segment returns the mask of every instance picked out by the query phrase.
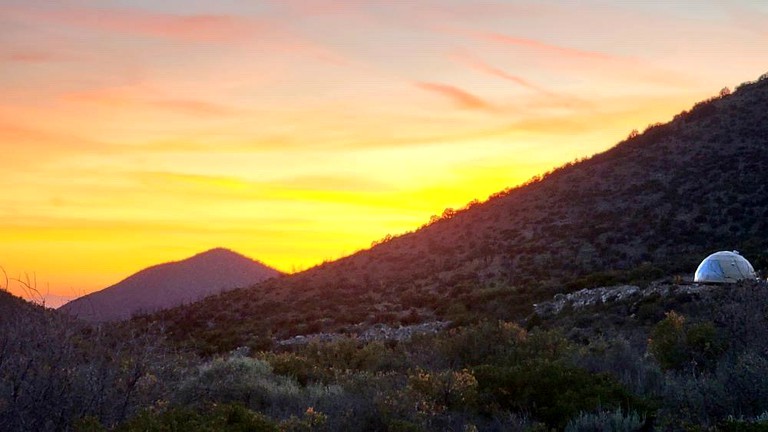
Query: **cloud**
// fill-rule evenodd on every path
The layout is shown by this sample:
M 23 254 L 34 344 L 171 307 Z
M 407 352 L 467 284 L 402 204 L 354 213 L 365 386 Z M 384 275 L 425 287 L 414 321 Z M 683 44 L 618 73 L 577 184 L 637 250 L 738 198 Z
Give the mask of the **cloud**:
M 495 110 L 495 107 L 490 103 L 479 97 L 457 87 L 445 84 L 429 82 L 416 82 L 415 85 L 424 90 L 438 94 L 451 100 L 458 106 L 465 109 L 480 110 Z
M 270 20 L 253 16 L 221 14 L 184 14 L 164 13 L 132 8 L 113 9 L 78 7 L 64 8 L 0 7 L 0 16 L 6 19 L 18 21 L 31 28 L 68 27 L 89 31 L 194 44 L 199 43 L 246 46 L 252 51 L 258 48 L 267 48 L 288 53 L 294 53 L 337 66 L 350 66 L 349 59 L 339 54 L 335 50 L 297 32 L 295 28 L 278 19 Z M 30 53 L 18 52 L 11 60 L 43 60 L 42 53 Z M 0 62 L 4 58 L 0 52 Z M 52 42 L 46 41 L 47 46 Z
M 510 36 L 493 32 L 487 32 L 483 33 L 475 32 L 471 35 L 477 39 L 487 40 L 498 43 L 531 49 L 542 52 L 570 58 L 606 61 L 615 61 L 623 58 L 601 52 L 584 50 L 549 44 L 537 40 Z
M 231 176 L 226 176 L 159 171 L 139 171 L 131 174 L 143 182 L 155 186 L 160 185 L 164 185 L 168 186 L 172 184 L 199 187 L 203 187 L 233 191 L 246 191 L 260 188 L 262 184 Z
M 283 9 L 294 14 L 301 15 L 315 16 L 322 15 L 333 15 L 354 13 L 358 13 L 360 4 L 365 2 L 353 2 L 334 0 L 314 0 L 310 1 L 302 0 L 270 0 L 271 6 Z
M 13 63 L 46 63 L 67 60 L 62 56 L 51 52 L 37 51 L 27 51 L 18 50 L 4 53 L 0 53 L 0 63 L 4 62 Z
M 62 96 L 64 100 L 81 103 L 97 104 L 115 107 L 123 107 L 155 108 L 181 114 L 204 117 L 217 116 L 226 116 L 238 114 L 242 111 L 236 108 L 201 100 L 157 97 L 149 95 L 156 95 L 161 91 L 148 86 L 137 85 L 135 86 L 107 87 L 86 91 L 69 93 Z
M 37 127 L 5 122 L 4 119 L 0 118 L 0 150 L 4 147 L 15 147 L 10 156 L 16 157 L 24 155 L 42 158 L 50 156 L 54 149 L 61 152 L 80 151 L 93 151 L 101 146 L 101 143 L 74 134 L 49 130 Z
M 213 42 L 220 43 L 239 42 L 269 30 L 271 26 L 267 23 L 259 20 L 228 15 L 184 15 L 150 12 L 137 9 L 112 9 L 74 8 L 49 10 L 26 8 L 10 8 L 3 8 L 2 14 L 24 20 L 39 21 L 88 29 L 189 42 Z
M 356 192 L 386 191 L 390 189 L 385 183 L 353 174 L 329 175 L 320 174 L 312 175 L 301 175 L 265 180 L 255 180 L 242 178 L 234 176 L 184 173 L 163 171 L 138 171 L 131 174 L 144 183 L 167 187 L 172 185 L 190 187 L 196 190 L 203 190 L 207 192 L 217 191 L 247 197 L 301 191 Z
M 456 61 L 474 70 L 509 81 L 531 90 L 548 95 L 554 95 L 553 93 L 517 75 L 510 74 L 503 70 L 486 63 L 476 58 L 466 54 L 457 54 L 450 56 Z
M 690 84 L 690 76 L 665 69 L 651 63 L 644 62 L 636 57 L 616 55 L 595 51 L 584 50 L 545 43 L 537 40 L 510 36 L 498 33 L 490 32 L 484 33 L 452 30 L 479 40 L 488 41 L 509 46 L 525 48 L 546 56 L 546 60 L 565 60 L 574 62 L 574 67 L 568 71 L 572 76 L 578 73 L 599 74 L 603 76 L 610 76 L 666 86 L 685 86 Z M 506 79 L 513 80 L 520 78 L 491 66 L 476 62 L 472 64 L 472 59 L 464 59 L 465 63 L 469 66 Z M 565 99 L 577 103 L 580 101 L 566 96 Z M 517 81 L 520 86 L 530 82 L 524 81 Z
M 731 2 L 727 2 L 723 1 L 718 3 L 723 7 L 733 23 L 741 29 L 746 29 L 764 37 L 768 37 L 768 29 L 765 25 L 768 20 L 768 13 L 757 9 L 755 6 L 749 7 Z
M 390 190 L 388 186 L 382 182 L 356 175 L 306 175 L 284 178 L 274 182 L 282 188 L 304 190 L 319 190 L 336 191 L 359 192 L 378 192 Z
M 158 107 L 168 109 L 174 111 L 192 115 L 209 116 L 225 116 L 239 114 L 240 110 L 222 105 L 198 100 L 170 99 L 172 100 L 160 100 L 150 101 L 149 103 Z

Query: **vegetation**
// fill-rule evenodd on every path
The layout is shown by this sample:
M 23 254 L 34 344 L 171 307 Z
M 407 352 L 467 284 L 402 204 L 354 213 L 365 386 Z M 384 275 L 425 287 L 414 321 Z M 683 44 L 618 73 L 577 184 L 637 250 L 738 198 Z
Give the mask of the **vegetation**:
M 542 317 L 528 330 L 513 322 L 486 320 L 403 341 L 367 342 L 351 337 L 334 341 L 275 347 L 268 351 L 251 352 L 246 348 L 207 359 L 181 355 L 170 346 L 131 337 L 115 328 L 95 330 L 81 324 L 56 322 L 63 318 L 42 309 L 4 323 L 1 400 L 7 409 L 0 411 L 1 430 L 149 431 L 193 431 L 478 430 L 659 430 L 760 430 L 768 404 L 768 343 L 763 336 L 768 330 L 768 283 L 744 283 L 737 285 L 700 289 L 694 297 L 680 290 L 664 296 L 613 301 Z M 24 350 L 35 351 L 35 361 L 24 360 Z M 84 343 L 83 335 L 97 344 Z
M 467 324 L 485 317 L 507 320 L 522 320 L 531 313 L 533 304 L 565 292 L 620 283 L 644 284 L 665 276 L 691 272 L 703 257 L 716 250 L 739 249 L 760 269 L 768 265 L 768 171 L 761 165 L 768 157 L 768 79 L 761 79 L 732 93 L 724 92 L 677 116 L 671 123 L 654 125 L 605 152 L 559 168 L 520 187 L 498 193 L 483 203 L 472 202 L 463 209 L 447 211 L 416 232 L 385 239 L 367 251 L 296 274 L 215 296 L 193 304 L 137 319 L 137 323 L 163 322 L 169 336 L 179 344 L 205 354 L 225 353 L 242 345 L 256 350 L 269 349 L 269 341 L 318 332 L 356 332 L 354 325 L 384 323 L 394 325 L 444 319 Z
M 0 292 L 0 431 L 506 431 L 593 430 L 750 431 L 767 429 L 768 394 L 768 284 L 755 281 L 720 287 L 690 287 L 683 278 L 711 250 L 738 247 L 763 271 L 768 258 L 766 172 L 759 164 L 768 158 L 768 78 L 697 105 L 668 124 L 652 126 L 605 153 L 559 169 L 525 185 L 459 211 L 448 211 L 418 232 L 390 239 L 354 256 L 298 274 L 115 325 L 88 325 Z M 619 283 L 665 288 L 654 294 L 566 307 L 554 314 L 536 314 L 532 305 L 575 290 Z M 404 338 L 364 339 L 358 333 L 374 324 L 406 325 L 438 319 L 452 321 L 446 330 Z M 283 343 L 289 336 L 325 333 L 329 338 L 294 344 Z

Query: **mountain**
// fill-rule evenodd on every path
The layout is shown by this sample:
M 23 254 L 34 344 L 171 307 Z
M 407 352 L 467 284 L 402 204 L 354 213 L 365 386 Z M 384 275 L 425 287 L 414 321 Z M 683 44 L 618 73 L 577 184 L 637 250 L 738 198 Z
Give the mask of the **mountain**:
M 149 312 L 176 306 L 201 299 L 207 296 L 240 287 L 248 286 L 279 275 L 278 271 L 229 250 L 219 248 L 207 251 L 181 261 L 162 264 L 145 269 L 112 286 L 76 299 L 62 306 L 59 310 L 89 321 L 112 321 L 126 319 L 139 312 Z
M 473 203 L 460 211 L 446 210 L 442 216 L 414 232 L 386 240 L 366 251 L 286 277 L 272 280 L 143 318 L 141 322 L 162 321 L 178 341 L 187 342 L 206 352 L 227 350 L 242 345 L 263 346 L 273 339 L 322 331 L 354 331 L 356 324 L 392 323 L 401 324 L 430 320 L 522 319 L 533 312 L 533 304 L 557 293 L 620 282 L 643 282 L 668 274 L 691 275 L 699 261 L 715 250 L 739 250 L 761 271 L 768 261 L 768 98 L 768 75 L 700 103 L 667 123 L 650 125 L 643 133 L 633 133 L 610 150 L 564 166 L 520 186 L 495 194 L 484 203 Z

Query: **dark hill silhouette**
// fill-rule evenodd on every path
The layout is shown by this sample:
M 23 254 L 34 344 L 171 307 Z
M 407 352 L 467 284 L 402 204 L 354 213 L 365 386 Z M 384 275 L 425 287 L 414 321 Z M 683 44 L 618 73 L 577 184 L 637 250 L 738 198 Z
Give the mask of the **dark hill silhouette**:
M 126 319 L 139 312 L 150 312 L 199 300 L 206 296 L 235 288 L 249 286 L 280 274 L 278 271 L 229 250 L 218 248 L 202 253 L 181 261 L 162 264 L 145 269 L 108 288 L 87 295 L 63 305 L 60 310 L 90 321 L 112 321 Z
M 444 217 L 413 233 L 396 237 L 372 248 L 304 272 L 224 294 L 144 319 L 165 321 L 177 339 L 193 338 L 207 350 L 225 350 L 244 344 L 258 345 L 267 341 L 257 333 L 279 338 L 294 334 L 338 330 L 360 322 L 410 322 L 438 318 L 460 320 L 473 314 L 508 319 L 522 318 L 531 312 L 533 302 L 548 298 L 554 293 L 626 280 L 645 280 L 672 273 L 692 273 L 699 261 L 713 251 L 739 249 L 759 270 L 765 268 L 768 251 L 768 90 L 768 75 L 758 81 L 742 85 L 735 93 L 725 92 L 676 116 L 672 122 L 650 126 L 641 134 L 634 134 L 610 150 L 559 169 L 458 212 L 446 211 Z
M 2 289 L 0 289 L 0 321 L 10 319 L 18 314 L 27 314 L 44 313 L 45 308 L 29 302 Z

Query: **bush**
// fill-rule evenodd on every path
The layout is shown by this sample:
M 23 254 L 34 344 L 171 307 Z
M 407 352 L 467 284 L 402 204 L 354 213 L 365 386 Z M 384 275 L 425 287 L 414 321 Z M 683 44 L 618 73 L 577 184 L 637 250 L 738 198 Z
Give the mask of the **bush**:
M 649 342 L 648 349 L 664 370 L 679 370 L 690 367 L 695 371 L 699 369 L 709 370 L 715 365 L 716 361 L 726 348 L 726 343 L 717 333 L 716 329 L 712 323 L 708 322 L 693 324 L 687 324 L 684 316 L 671 310 L 652 330 Z
M 270 366 L 265 362 L 248 357 L 234 356 L 226 359 L 216 359 L 199 367 L 197 373 L 183 382 L 177 394 L 177 400 L 182 404 L 194 406 L 210 403 L 226 403 L 239 402 L 250 408 L 261 409 L 278 402 L 297 397 L 299 393 L 299 386 L 291 379 L 274 375 Z
M 200 366 L 195 374 L 183 382 L 175 397 L 177 403 L 193 407 L 198 407 L 213 403 L 237 403 L 254 410 L 263 411 L 278 418 L 302 412 L 308 407 L 340 397 L 342 390 L 337 386 L 310 385 L 304 388 L 291 378 L 274 374 L 270 365 L 263 361 L 243 356 L 232 356 L 225 359 L 219 358 Z
M 302 419 L 294 416 L 280 423 L 279 428 L 281 432 L 301 432 L 324 431 L 329 430 L 327 423 L 328 417 L 324 414 L 313 409 L 315 408 L 310 407 L 305 412 Z
M 456 371 L 441 371 L 433 372 L 422 370 L 417 370 L 409 376 L 407 389 L 415 396 L 419 410 L 428 414 L 443 412 L 447 410 L 456 410 L 465 409 L 474 405 L 477 397 L 477 381 L 470 371 L 466 370 Z
M 639 430 L 645 421 L 644 417 L 632 411 L 626 413 L 619 409 L 611 411 L 605 411 L 601 410 L 595 413 L 587 413 L 583 412 L 568 422 L 564 432 L 631 432 Z
M 277 425 L 262 414 L 256 413 L 238 405 L 217 405 L 200 412 L 186 408 L 175 408 L 159 413 L 146 411 L 117 428 L 115 432 L 174 432 L 178 431 L 201 432 L 278 432 Z
M 726 420 L 730 416 L 757 416 L 768 410 L 768 359 L 758 353 L 743 353 L 739 355 L 727 356 L 720 360 L 714 371 L 696 376 L 686 373 L 668 373 L 662 409 L 660 413 L 666 420 L 679 423 L 700 424 L 711 426 Z
M 563 428 L 571 418 L 583 411 L 592 411 L 603 407 L 631 409 L 642 404 L 613 378 L 606 374 L 592 374 L 585 370 L 557 362 L 534 360 L 524 364 L 507 367 L 482 366 L 475 369 L 475 375 L 478 381 L 482 405 L 515 412 L 530 412 L 533 418 L 544 422 L 553 427 Z
M 516 324 L 502 321 L 495 322 L 483 321 L 478 324 L 466 327 L 453 329 L 448 332 L 437 337 L 434 341 L 435 346 L 427 346 L 432 356 L 436 354 L 445 365 L 455 369 L 486 364 L 505 364 L 516 363 L 532 358 L 555 360 L 564 356 L 570 351 L 570 344 L 560 333 L 552 331 L 533 331 L 529 333 Z
M 718 427 L 719 429 L 725 432 L 768 432 L 768 412 L 765 412 L 754 418 L 747 419 L 730 417 Z
M 306 385 L 311 381 L 316 381 L 320 380 L 322 376 L 317 365 L 306 358 L 293 353 L 263 353 L 259 356 L 271 365 L 275 373 L 281 375 L 289 377 L 296 380 L 302 385 Z

